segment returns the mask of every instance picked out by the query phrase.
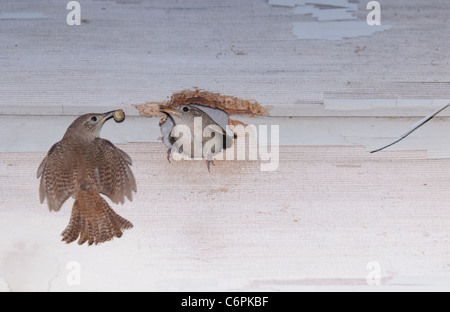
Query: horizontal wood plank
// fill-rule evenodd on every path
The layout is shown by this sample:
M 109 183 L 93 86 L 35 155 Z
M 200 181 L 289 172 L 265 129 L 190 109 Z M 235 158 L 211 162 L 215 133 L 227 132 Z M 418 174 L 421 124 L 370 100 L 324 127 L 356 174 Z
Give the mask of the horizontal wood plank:
M 34 1 L 3 0 L 0 6 L 0 124 L 0 279 L 0 291 L 205 290 L 366 290 L 373 263 L 380 266 L 380 290 L 448 290 L 450 284 L 449 211 L 449 110 L 391 149 L 372 155 L 367 152 L 391 142 L 422 117 L 450 102 L 448 47 L 450 6 L 446 0 L 381 1 L 383 28 L 367 35 L 335 40 L 299 40 L 293 29 L 318 22 L 326 39 L 329 25 L 340 25 L 329 11 L 337 1 L 249 0 L 209 1 L 188 0 L 82 1 L 82 26 L 67 26 L 67 2 L 56 0 Z M 117 144 L 131 156 L 139 190 L 132 202 L 112 207 L 136 226 L 120 239 L 95 247 L 61 244 L 60 235 L 69 221 L 72 199 L 57 213 L 50 213 L 39 200 L 36 170 L 50 146 L 61 138 L 68 125 L 81 113 L 109 111 L 120 108 L 128 114 L 125 123 L 107 122 L 101 135 Z M 255 101 L 269 110 L 269 117 L 231 116 L 247 124 L 280 126 L 280 160 L 276 172 L 261 172 L 261 161 L 218 161 L 209 174 L 204 161 L 166 161 L 166 149 L 160 140 L 159 118 L 142 118 L 133 105 L 168 100 L 173 93 L 196 88 Z M 338 5 L 351 7 L 350 12 L 339 9 L 339 13 L 363 24 L 367 16 L 366 1 L 341 0 Z M 68 280 L 74 264 L 80 268 L 81 283 L 71 286 Z
M 325 289 L 330 286 L 357 289 L 365 288 L 368 262 L 376 261 L 381 265 L 381 285 L 395 290 L 399 283 L 409 287 L 443 287 L 443 282 L 449 275 L 449 212 L 450 198 L 448 194 L 449 160 L 426 160 L 424 152 L 389 152 L 369 156 L 364 149 L 352 147 L 281 147 L 280 166 L 276 172 L 260 172 L 260 161 L 218 161 L 209 174 L 203 161 L 166 162 L 163 144 L 153 143 L 120 145 L 131 156 L 138 185 L 138 192 L 133 201 L 122 206 L 112 205 L 117 212 L 133 222 L 136 227 L 125 232 L 124 238 L 95 247 L 62 244 L 59 236 L 69 220 L 72 201 L 68 201 L 59 213 L 49 213 L 45 204 L 39 205 L 38 182 L 34 174 L 45 153 L 0 153 L 0 227 L 5 234 L 0 237 L 0 274 L 9 290 L 235 290 L 297 290 L 310 286 Z M 74 260 L 81 265 L 83 279 L 80 286 L 68 286 L 66 265 Z
M 306 14 L 296 14 L 292 7 L 271 5 L 265 0 L 234 0 L 221 3 L 192 0 L 180 2 L 175 0 L 135 1 L 131 3 L 120 1 L 95 1 L 82 3 L 82 25 L 69 27 L 66 23 L 66 4 L 56 0 L 36 1 L 2 1 L 2 13 L 28 13 L 30 18 L 0 19 L 2 43 L 0 61 L 2 72 L 0 79 L 0 114 L 23 114 L 76 115 L 97 108 L 128 106 L 153 101 L 165 101 L 172 93 L 195 87 L 257 101 L 262 105 L 273 107 L 273 115 L 289 116 L 342 114 L 341 108 L 351 115 L 345 100 L 351 100 L 358 114 L 403 116 L 411 114 L 411 106 L 417 111 L 413 114 L 424 115 L 433 100 L 450 102 L 450 69 L 447 60 L 447 49 L 449 5 L 445 0 L 419 1 L 381 1 L 382 25 L 392 25 L 391 29 L 370 35 L 334 41 L 324 40 L 300 40 L 292 33 L 293 23 L 316 21 L 316 17 Z M 364 22 L 369 12 L 364 1 L 359 1 L 351 15 Z M 391 102 L 388 112 L 377 109 L 379 102 L 374 107 L 374 112 L 365 110 L 367 100 L 377 101 L 386 100 Z M 397 107 L 397 100 L 406 101 L 406 107 Z M 331 113 L 329 103 L 343 103 L 333 106 Z M 421 101 L 419 108 L 413 104 Z M 325 26 L 328 21 L 320 21 Z

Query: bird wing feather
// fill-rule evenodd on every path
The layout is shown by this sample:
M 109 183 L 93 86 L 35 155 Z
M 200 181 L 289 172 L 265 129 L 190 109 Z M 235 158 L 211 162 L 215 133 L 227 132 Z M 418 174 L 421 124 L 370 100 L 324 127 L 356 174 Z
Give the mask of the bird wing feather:
M 40 199 L 42 204 L 46 198 L 49 211 L 58 211 L 67 199 L 74 194 L 77 172 L 76 158 L 72 157 L 70 149 L 63 148 L 61 142 L 54 144 L 41 164 L 38 169 L 37 178 L 41 178 L 40 185 Z
M 220 136 L 222 140 L 222 145 L 221 150 L 217 151 L 214 151 L 214 155 L 215 154 L 219 153 L 222 149 L 225 149 L 230 148 L 233 142 L 233 138 L 229 136 L 225 130 L 208 116 L 206 116 L 205 121 L 203 125 L 203 130 L 205 127 L 209 127 L 208 131 L 211 136 L 213 132 L 215 137 L 216 136 Z M 209 140 L 210 138 L 205 136 L 204 141 L 204 142 Z
M 132 193 L 137 191 L 136 181 L 130 167 L 133 164 L 131 158 L 124 152 L 105 139 L 97 138 L 92 144 L 93 158 L 92 163 L 94 164 L 92 173 L 96 182 L 97 187 L 100 192 L 110 198 L 115 203 L 124 203 L 126 196 L 131 202 L 132 198 Z

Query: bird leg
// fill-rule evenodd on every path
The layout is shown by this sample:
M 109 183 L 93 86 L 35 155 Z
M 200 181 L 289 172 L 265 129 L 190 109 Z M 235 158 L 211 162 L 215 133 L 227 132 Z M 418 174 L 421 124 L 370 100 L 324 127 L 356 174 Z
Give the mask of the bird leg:
M 167 151 L 167 159 L 170 164 L 171 162 L 170 160 L 171 154 L 172 149 L 170 147 Z
M 210 166 L 212 163 L 215 167 L 214 158 L 213 160 L 213 155 L 210 153 L 209 152 L 206 159 L 208 171 L 210 172 Z
M 207 166 L 209 173 L 210 171 L 210 164 L 213 164 L 215 166 L 214 160 L 207 160 Z

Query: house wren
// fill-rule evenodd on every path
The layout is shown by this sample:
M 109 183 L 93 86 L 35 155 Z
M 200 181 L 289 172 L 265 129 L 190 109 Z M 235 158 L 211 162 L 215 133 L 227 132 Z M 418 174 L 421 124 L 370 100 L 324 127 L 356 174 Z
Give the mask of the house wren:
M 42 204 L 47 197 L 49 211 L 59 211 L 63 203 L 71 196 L 75 199 L 69 224 L 62 234 L 64 242 L 71 243 L 79 237 L 78 244 L 82 245 L 87 241 L 89 245 L 102 243 L 110 240 L 114 237 L 121 238 L 123 229 L 129 229 L 134 226 L 128 221 L 116 214 L 106 201 L 100 194 L 106 195 L 115 203 L 124 203 L 126 197 L 131 201 L 133 192 L 137 191 L 135 179 L 129 166 L 132 162 L 129 156 L 110 142 L 99 137 L 102 126 L 108 119 L 113 118 L 118 122 L 124 119 L 124 114 L 120 110 L 101 114 L 86 114 L 76 119 L 68 128 L 62 140 L 53 145 L 37 171 L 37 178 L 41 177 L 40 186 L 40 199 Z
M 213 157 L 224 149 L 229 148 L 232 144 L 232 137 L 203 110 L 193 105 L 182 105 L 175 107 L 160 106 L 161 111 L 165 113 L 171 117 L 175 126 L 172 129 L 169 136 L 169 141 L 172 146 L 168 151 L 168 158 L 169 162 L 172 148 L 192 158 L 206 158 L 208 171 L 210 171 L 210 164 L 214 164 Z

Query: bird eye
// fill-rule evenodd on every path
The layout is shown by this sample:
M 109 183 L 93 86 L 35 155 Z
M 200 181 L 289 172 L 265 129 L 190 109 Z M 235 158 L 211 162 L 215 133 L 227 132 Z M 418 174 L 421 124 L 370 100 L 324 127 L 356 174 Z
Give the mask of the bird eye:
M 189 108 L 187 107 L 183 107 L 183 111 L 185 112 L 189 112 Z
M 96 116 L 93 116 L 91 119 L 92 122 L 97 122 L 98 120 Z

